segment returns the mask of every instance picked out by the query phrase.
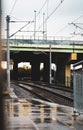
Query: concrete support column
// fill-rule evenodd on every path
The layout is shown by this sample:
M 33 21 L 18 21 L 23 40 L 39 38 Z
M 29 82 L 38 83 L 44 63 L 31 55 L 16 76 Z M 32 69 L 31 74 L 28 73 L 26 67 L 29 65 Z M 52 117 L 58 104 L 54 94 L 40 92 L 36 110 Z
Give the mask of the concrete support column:
M 63 60 L 61 63 L 60 59 L 57 63 L 56 78 L 56 83 L 58 84 L 65 85 L 65 63 L 63 63 Z
M 18 62 L 14 61 L 13 70 L 13 78 L 14 80 L 18 80 Z
M 71 72 L 70 65 L 66 65 L 65 70 L 66 70 L 65 75 L 65 85 L 69 87 L 71 86 Z
M 31 67 L 32 65 L 31 70 L 31 77 L 33 81 L 39 81 L 40 79 L 40 62 L 36 59 L 32 62 L 31 63 Z
M 49 79 L 50 69 L 49 59 L 47 59 L 44 63 L 44 68 L 43 75 L 43 79 L 44 81 L 49 83 Z

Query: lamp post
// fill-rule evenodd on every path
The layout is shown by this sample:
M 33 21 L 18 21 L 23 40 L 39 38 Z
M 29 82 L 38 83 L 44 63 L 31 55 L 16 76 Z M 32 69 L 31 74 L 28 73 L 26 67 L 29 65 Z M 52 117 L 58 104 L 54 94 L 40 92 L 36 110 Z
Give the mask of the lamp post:
M 8 91 L 10 88 L 10 53 L 9 40 L 9 26 L 10 18 L 7 14 L 6 20 L 7 24 L 7 85 Z

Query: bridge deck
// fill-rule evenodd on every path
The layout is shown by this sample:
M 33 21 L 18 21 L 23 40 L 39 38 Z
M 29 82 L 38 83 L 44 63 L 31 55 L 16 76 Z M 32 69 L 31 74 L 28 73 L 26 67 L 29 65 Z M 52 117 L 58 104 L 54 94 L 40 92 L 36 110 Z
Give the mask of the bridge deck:
M 79 53 L 83 53 L 83 41 L 79 41 L 63 40 L 39 40 L 23 39 L 11 39 L 9 40 L 10 46 L 10 50 L 17 51 L 42 51 L 49 52 L 50 50 L 49 44 L 50 46 L 51 44 L 51 51 L 54 52 L 61 52 L 72 53 L 74 49 L 74 52 Z M 7 46 L 6 45 L 5 42 L 6 44 L 6 39 L 3 43 L 3 47 Z

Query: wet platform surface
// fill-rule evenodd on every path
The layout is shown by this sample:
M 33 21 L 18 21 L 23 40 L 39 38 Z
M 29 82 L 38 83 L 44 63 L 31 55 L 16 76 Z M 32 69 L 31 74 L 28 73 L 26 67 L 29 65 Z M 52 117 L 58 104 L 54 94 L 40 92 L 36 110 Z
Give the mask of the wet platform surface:
M 73 108 L 65 106 L 60 105 L 58 104 L 52 103 L 37 99 L 33 98 L 34 99 L 5 99 L 4 103 L 5 113 L 5 130 L 83 130 L 83 115 L 78 116 L 76 120 L 75 121 L 72 115 L 73 115 Z

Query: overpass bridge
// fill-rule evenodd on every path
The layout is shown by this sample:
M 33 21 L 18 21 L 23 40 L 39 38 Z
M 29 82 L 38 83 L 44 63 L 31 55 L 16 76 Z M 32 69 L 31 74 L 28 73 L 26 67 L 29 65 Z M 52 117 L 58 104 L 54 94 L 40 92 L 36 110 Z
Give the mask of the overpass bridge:
M 54 52 L 61 52 L 72 53 L 74 49 L 74 52 L 79 53 L 83 53 L 83 41 L 79 41 L 65 40 L 39 40 L 23 39 L 10 39 L 9 42 L 10 46 L 10 50 L 13 51 L 34 51 L 35 53 L 35 51 L 39 52 L 37 51 L 45 52 L 49 52 L 49 45 L 51 45 L 51 51 Z M 3 42 L 3 47 L 7 46 L 6 45 L 5 42 L 6 44 L 6 39 L 4 43 Z
M 55 75 L 55 82 L 60 84 L 70 86 L 71 84 L 71 71 L 70 64 L 78 61 L 83 60 L 83 41 L 64 40 L 51 40 L 29 39 L 9 39 L 10 51 L 10 58 L 14 61 L 13 72 L 13 77 L 14 79 L 18 79 L 18 73 L 17 75 L 18 69 L 18 63 L 23 62 L 30 62 L 32 68 L 31 71 L 31 76 L 32 80 L 40 80 L 40 63 L 44 63 L 43 80 L 44 81 L 49 82 L 50 72 L 50 51 L 51 53 L 51 63 L 52 63 L 56 64 L 57 68 Z M 3 50 L 5 50 L 6 46 L 6 40 L 4 40 L 3 45 Z

